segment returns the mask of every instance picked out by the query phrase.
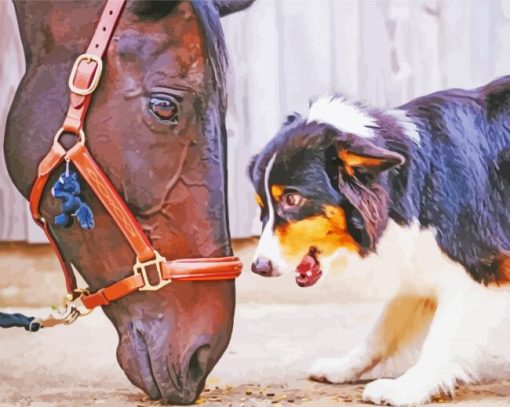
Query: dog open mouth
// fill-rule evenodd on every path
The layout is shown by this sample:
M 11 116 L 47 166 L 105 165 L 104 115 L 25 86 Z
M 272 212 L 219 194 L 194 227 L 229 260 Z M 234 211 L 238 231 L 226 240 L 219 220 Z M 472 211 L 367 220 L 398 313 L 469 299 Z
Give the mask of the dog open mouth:
M 320 263 L 317 258 L 318 249 L 311 247 L 307 255 L 303 257 L 300 263 L 297 267 L 295 272 L 297 285 L 301 287 L 309 287 L 315 285 L 322 275 L 323 274 L 320 268 Z

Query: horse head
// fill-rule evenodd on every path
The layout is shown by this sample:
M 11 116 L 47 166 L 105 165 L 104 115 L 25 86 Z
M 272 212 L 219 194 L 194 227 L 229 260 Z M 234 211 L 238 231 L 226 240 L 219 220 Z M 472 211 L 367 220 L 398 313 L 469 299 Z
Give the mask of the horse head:
M 168 259 L 195 257 L 227 256 L 231 254 L 226 201 L 226 180 L 225 87 L 226 57 L 220 17 L 248 6 L 252 1 L 129 1 L 118 23 L 104 61 L 105 70 L 88 112 L 85 129 L 88 149 L 127 204 L 155 248 Z M 228 345 L 233 325 L 235 290 L 233 281 L 173 283 L 156 292 L 136 292 L 103 308 L 119 334 L 118 361 L 130 380 L 152 398 L 174 403 L 191 403 L 202 390 L 207 376 Z M 27 199 L 41 160 L 49 149 L 68 107 L 67 79 L 73 62 L 88 44 L 102 9 L 102 2 L 76 2 L 43 1 L 15 3 L 27 64 L 26 73 L 19 87 L 9 114 L 4 147 L 9 174 L 19 190 Z M 88 187 L 83 187 L 82 194 L 94 214 L 95 228 L 87 231 L 76 226 L 61 229 L 52 222 L 49 226 L 66 263 L 77 270 L 93 291 L 131 275 L 134 259 L 133 252 L 107 212 Z M 59 203 L 46 187 L 40 210 L 45 219 L 53 219 L 60 212 Z M 54 184 L 64 169 L 60 167 L 49 181 Z M 72 137 L 63 135 L 62 145 L 72 145 Z

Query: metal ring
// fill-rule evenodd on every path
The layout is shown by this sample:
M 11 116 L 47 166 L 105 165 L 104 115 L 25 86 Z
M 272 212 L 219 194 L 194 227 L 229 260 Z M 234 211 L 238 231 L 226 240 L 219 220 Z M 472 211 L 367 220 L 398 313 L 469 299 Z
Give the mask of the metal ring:
M 72 132 L 66 131 L 62 126 L 57 132 L 54 137 L 54 145 L 58 145 L 62 147 L 63 148 L 62 144 L 58 141 L 62 135 L 62 134 L 67 133 L 73 134 Z M 78 137 L 78 143 L 84 144 L 85 142 L 85 134 L 83 130 L 84 129 L 79 129 L 79 130 L 78 134 L 73 133 L 75 134 L 74 135 Z

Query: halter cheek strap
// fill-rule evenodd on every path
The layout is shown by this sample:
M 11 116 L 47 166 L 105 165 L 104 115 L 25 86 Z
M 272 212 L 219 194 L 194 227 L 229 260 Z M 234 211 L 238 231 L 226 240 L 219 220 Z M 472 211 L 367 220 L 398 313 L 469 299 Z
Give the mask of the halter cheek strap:
M 70 105 L 63 124 L 56 134 L 51 149 L 39 164 L 37 177 L 31 191 L 30 202 L 31 213 L 36 223 L 42 227 L 58 257 L 66 278 L 68 293 L 75 299 L 79 293 L 82 304 L 89 309 L 105 305 L 136 291 L 153 291 L 158 290 L 173 281 L 208 281 L 233 279 L 239 276 L 243 266 L 238 257 L 186 259 L 168 261 L 153 248 L 138 222 L 107 177 L 90 154 L 85 143 L 84 122 L 93 93 L 99 84 L 103 68 L 102 58 L 107 49 L 114 30 L 124 7 L 125 0 L 108 0 L 86 53 L 79 56 L 74 63 L 69 80 L 70 96 Z M 97 291 L 91 294 L 84 290 L 77 290 L 73 271 L 64 260 L 45 219 L 40 214 L 40 202 L 49 178 L 53 172 L 64 160 L 72 162 L 88 185 L 99 199 L 127 240 L 136 256 L 132 275 Z M 59 139 L 65 133 L 76 135 L 77 143 L 67 151 L 61 144 Z M 154 274 L 156 281 L 149 279 L 149 273 Z

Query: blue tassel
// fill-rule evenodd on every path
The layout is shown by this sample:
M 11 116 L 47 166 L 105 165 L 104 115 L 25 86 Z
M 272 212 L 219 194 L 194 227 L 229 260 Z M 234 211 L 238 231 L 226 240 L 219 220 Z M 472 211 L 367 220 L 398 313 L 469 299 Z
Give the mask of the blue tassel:
M 53 196 L 61 201 L 61 209 L 62 213 L 57 215 L 54 220 L 56 225 L 60 227 L 67 228 L 73 224 L 73 218 L 77 219 L 82 229 L 88 230 L 94 228 L 95 224 L 92 209 L 85 203 L 81 193 L 81 189 L 77 173 L 69 170 L 69 163 L 67 163 L 66 171 L 60 176 L 51 191 Z

